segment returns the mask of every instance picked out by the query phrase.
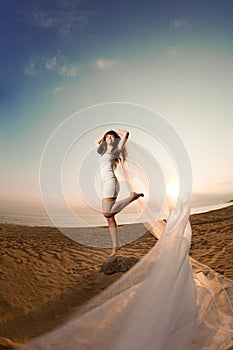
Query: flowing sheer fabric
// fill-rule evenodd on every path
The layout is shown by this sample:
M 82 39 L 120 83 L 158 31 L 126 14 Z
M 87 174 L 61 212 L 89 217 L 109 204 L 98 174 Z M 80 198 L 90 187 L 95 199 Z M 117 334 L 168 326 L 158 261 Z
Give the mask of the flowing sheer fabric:
M 131 190 L 137 190 L 137 185 L 149 189 L 145 197 L 148 205 L 143 204 L 143 199 L 138 200 L 138 208 L 147 219 L 146 226 L 159 240 L 146 256 L 123 276 L 104 291 L 90 301 L 63 326 L 44 336 L 39 337 L 29 344 L 31 349 L 42 350 L 52 349 L 61 350 L 83 349 L 88 350 L 141 350 L 145 349 L 166 350 L 186 350 L 190 349 L 221 350 L 228 349 L 233 343 L 233 283 L 209 268 L 188 257 L 191 240 L 191 227 L 189 221 L 189 202 L 185 195 L 174 206 L 164 192 L 158 189 L 159 197 L 151 198 L 154 194 L 153 181 L 155 188 L 164 181 L 165 185 L 167 180 L 158 177 L 163 173 L 157 170 L 158 178 L 154 177 L 154 169 L 157 165 L 149 164 L 153 171 L 151 180 L 142 176 L 140 182 L 141 170 L 139 165 L 134 163 L 134 157 L 129 148 L 129 160 L 124 163 L 121 170 Z M 167 222 L 162 221 L 165 217 Z

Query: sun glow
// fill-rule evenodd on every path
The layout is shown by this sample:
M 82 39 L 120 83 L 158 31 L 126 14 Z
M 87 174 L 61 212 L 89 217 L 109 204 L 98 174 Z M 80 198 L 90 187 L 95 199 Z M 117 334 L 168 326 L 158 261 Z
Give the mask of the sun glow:
M 173 200 L 176 200 L 178 198 L 179 192 L 179 184 L 177 182 L 173 182 L 169 184 L 168 183 L 167 189 L 167 193 L 169 197 Z

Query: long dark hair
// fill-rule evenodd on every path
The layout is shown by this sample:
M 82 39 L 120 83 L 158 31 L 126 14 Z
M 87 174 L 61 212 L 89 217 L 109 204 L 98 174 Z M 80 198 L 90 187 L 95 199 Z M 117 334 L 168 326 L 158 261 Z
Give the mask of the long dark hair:
M 118 150 L 118 145 L 121 139 L 117 132 L 116 132 L 113 130 L 108 130 L 104 135 L 103 140 L 97 150 L 98 153 L 102 155 L 106 152 L 107 148 L 106 137 L 108 135 L 113 135 L 115 138 L 113 146 L 112 154 L 113 153 L 115 159 L 119 161 L 120 160 L 124 161 L 126 157 L 126 150 L 124 149 L 121 151 Z

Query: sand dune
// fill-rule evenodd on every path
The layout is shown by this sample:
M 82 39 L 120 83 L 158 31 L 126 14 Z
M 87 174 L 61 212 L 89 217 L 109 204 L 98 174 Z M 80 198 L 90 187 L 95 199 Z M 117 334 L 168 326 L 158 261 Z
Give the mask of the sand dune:
M 107 259 L 111 249 L 84 246 L 71 240 L 65 236 L 56 228 L 7 225 L 0 225 L 1 233 L 0 264 L 0 338 L 0 349 L 13 348 L 15 342 L 21 343 L 55 328 L 66 320 L 74 309 L 78 308 L 106 287 L 115 280 L 120 277 L 122 272 L 107 276 L 99 272 L 100 266 Z M 195 259 L 209 266 L 225 276 L 233 280 L 233 206 L 206 213 L 191 215 L 191 222 L 193 233 L 190 255 Z M 134 256 L 140 258 L 146 254 L 156 242 L 155 238 L 147 231 L 144 235 L 131 243 L 124 245 L 119 254 L 123 256 Z M 136 230 L 136 225 L 127 225 L 121 228 L 122 233 Z M 104 228 L 98 228 L 99 232 Z

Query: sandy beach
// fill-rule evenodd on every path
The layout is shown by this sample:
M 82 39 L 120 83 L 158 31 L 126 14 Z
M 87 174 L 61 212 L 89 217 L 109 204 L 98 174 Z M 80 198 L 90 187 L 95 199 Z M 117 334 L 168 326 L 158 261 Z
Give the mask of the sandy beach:
M 66 321 L 72 311 L 76 310 L 91 298 L 120 277 L 123 273 L 116 273 L 112 275 L 105 275 L 99 271 L 102 264 L 108 259 L 111 249 L 90 247 L 77 243 L 65 236 L 57 228 L 20 226 L 1 224 L 0 229 L 1 240 L 0 259 L 0 349 L 12 349 L 16 343 L 23 343 L 30 339 L 49 331 L 53 329 Z M 190 218 L 193 234 L 190 252 L 191 257 L 200 262 L 211 267 L 233 281 L 233 205 L 226 208 L 204 213 L 192 215 Z M 141 258 L 156 244 L 156 238 L 144 230 L 143 236 L 123 246 L 119 252 L 120 256 L 130 256 Z M 137 224 L 127 225 L 121 229 L 128 231 L 134 230 Z M 104 228 L 97 228 L 98 233 Z

